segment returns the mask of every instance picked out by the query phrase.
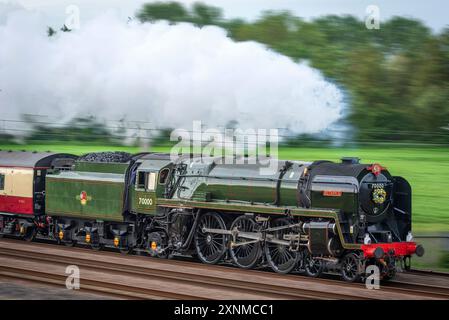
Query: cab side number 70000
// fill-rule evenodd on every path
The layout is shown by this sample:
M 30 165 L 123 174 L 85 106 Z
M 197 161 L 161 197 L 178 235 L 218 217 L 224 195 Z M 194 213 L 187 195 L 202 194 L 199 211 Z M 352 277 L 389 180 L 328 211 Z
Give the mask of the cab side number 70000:
M 139 205 L 144 205 L 151 206 L 153 204 L 153 200 L 150 198 L 145 198 L 139 197 Z

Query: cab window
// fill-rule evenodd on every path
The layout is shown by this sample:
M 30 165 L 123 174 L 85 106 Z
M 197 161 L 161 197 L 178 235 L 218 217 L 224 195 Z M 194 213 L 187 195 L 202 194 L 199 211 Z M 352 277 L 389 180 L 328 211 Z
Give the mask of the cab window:
M 164 185 L 166 182 L 169 174 L 169 170 L 170 169 L 166 168 L 162 170 L 161 171 L 159 175 L 159 184 Z
M 136 187 L 136 189 L 145 189 L 146 185 L 146 182 L 147 176 L 146 172 L 138 172 Z
M 0 190 L 4 190 L 5 176 L 4 174 L 0 174 Z
M 137 178 L 136 189 L 151 191 L 155 191 L 156 181 L 156 173 L 152 172 L 138 172 Z
M 155 190 L 156 180 L 156 173 L 152 172 L 150 174 L 149 172 L 148 181 L 147 190 L 149 191 L 153 191 Z

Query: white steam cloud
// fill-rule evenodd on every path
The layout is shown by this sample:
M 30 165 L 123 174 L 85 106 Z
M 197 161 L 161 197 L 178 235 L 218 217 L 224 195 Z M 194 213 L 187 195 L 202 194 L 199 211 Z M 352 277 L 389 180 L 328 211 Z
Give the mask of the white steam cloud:
M 274 53 L 262 45 L 252 42 L 235 42 L 228 38 L 224 30 L 216 27 L 197 28 L 189 24 L 169 25 L 164 22 L 153 24 L 127 23 L 121 20 L 113 13 L 107 13 L 81 25 L 81 29 L 66 33 L 59 32 L 51 38 L 46 35 L 47 26 L 44 18 L 38 14 L 22 10 L 14 10 L 0 19 L 0 108 L 3 118 L 19 118 L 22 113 L 50 115 L 64 121 L 76 116 L 93 115 L 101 119 L 118 119 L 124 117 L 131 120 L 151 121 L 156 127 L 185 127 L 190 128 L 193 120 L 200 120 L 209 127 L 226 125 L 230 120 L 237 120 L 240 127 L 265 128 L 288 128 L 297 133 L 316 133 L 326 128 L 342 117 L 344 106 L 342 93 L 335 85 L 325 80 L 320 72 L 303 63 L 299 64 L 284 56 Z

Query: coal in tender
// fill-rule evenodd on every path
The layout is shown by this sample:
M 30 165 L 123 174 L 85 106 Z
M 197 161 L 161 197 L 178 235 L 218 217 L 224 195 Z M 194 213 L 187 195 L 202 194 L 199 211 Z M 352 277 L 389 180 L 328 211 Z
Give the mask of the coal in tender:
M 99 152 L 95 153 L 89 153 L 82 156 L 78 159 L 79 161 L 92 162 L 125 163 L 129 161 L 131 159 L 132 155 L 128 153 L 124 152 Z

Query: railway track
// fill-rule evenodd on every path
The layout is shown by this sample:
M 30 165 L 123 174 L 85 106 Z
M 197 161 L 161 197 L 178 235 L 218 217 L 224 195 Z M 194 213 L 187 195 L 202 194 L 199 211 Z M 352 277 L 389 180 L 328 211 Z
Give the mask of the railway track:
M 397 274 L 395 280 L 386 281 L 382 281 L 380 285 L 381 289 L 385 291 L 418 295 L 438 299 L 449 299 L 449 273 L 431 271 L 415 270 L 417 269 Z M 316 281 L 340 281 L 340 276 L 336 276 L 334 273 L 318 279 Z M 347 285 L 360 286 L 364 286 L 364 284 L 349 284 Z
M 402 294 L 415 296 L 421 299 L 440 299 L 449 300 L 449 276 L 444 277 L 444 279 L 434 279 L 432 274 L 427 274 L 419 280 L 415 278 L 415 272 L 407 272 L 399 275 L 397 280 L 383 281 L 380 284 L 380 290 L 374 290 L 381 292 L 387 292 L 391 294 L 396 293 L 402 295 Z M 325 283 L 333 283 L 337 282 L 341 283 L 340 279 L 334 275 L 328 275 L 323 278 L 314 279 L 318 282 Z M 361 283 L 342 283 L 345 285 L 360 288 L 365 288 L 365 285 Z M 398 296 L 396 299 L 403 299 Z
M 68 248 L 42 243 L 29 243 L 4 238 L 0 243 L 0 276 L 60 286 L 65 286 L 66 277 L 65 268 L 69 265 L 77 265 L 81 272 L 81 290 L 120 299 L 276 299 L 449 299 L 449 289 L 442 287 L 435 291 L 435 287 L 416 284 L 411 285 L 391 283 L 380 290 L 368 290 L 361 284 L 349 284 L 330 279 L 315 279 L 294 275 L 282 275 L 264 271 L 236 269 L 223 266 L 207 265 L 186 261 L 160 259 L 138 256 L 125 256 L 110 252 L 97 252 L 81 248 Z
M 393 288 L 397 290 L 403 290 L 409 292 L 415 292 L 428 294 L 438 298 L 449 299 L 449 274 L 447 273 L 430 271 L 416 270 L 411 270 L 411 271 L 400 274 L 393 280 L 382 285 L 388 288 Z

